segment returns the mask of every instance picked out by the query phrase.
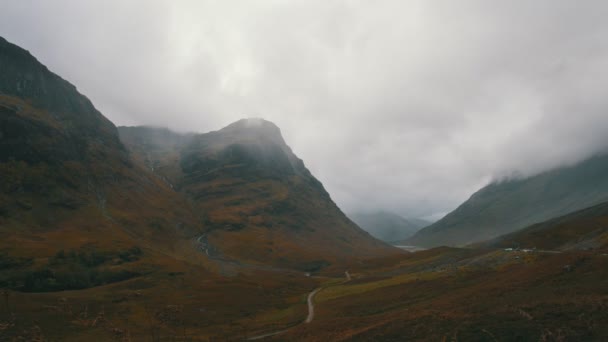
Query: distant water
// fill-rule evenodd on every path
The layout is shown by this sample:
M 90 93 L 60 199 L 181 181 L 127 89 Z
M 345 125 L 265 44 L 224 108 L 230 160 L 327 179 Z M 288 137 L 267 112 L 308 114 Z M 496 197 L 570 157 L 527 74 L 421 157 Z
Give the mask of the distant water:
M 424 250 L 427 248 L 424 248 L 416 246 L 411 246 L 395 245 L 395 247 L 411 252 L 415 252 Z

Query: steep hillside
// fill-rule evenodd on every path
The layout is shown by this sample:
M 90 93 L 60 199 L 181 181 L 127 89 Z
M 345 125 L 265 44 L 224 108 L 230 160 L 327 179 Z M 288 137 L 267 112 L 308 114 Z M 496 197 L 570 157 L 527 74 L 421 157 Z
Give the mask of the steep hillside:
M 278 269 L 277 265 L 311 269 L 351 257 L 347 253 L 366 255 L 394 253 L 392 249 L 372 239 L 344 218 L 340 219 L 339 211 L 317 185 L 311 197 L 290 195 L 311 202 L 302 206 L 325 206 L 329 211 L 315 210 L 310 215 L 318 215 L 299 230 L 283 226 L 280 214 L 268 220 L 277 226 L 257 229 L 245 219 L 242 237 L 227 228 L 224 219 L 238 216 L 242 209 L 223 203 L 231 196 L 240 196 L 240 187 L 226 189 L 226 199 L 207 203 L 195 198 L 206 194 L 197 188 L 206 186 L 197 180 L 196 169 L 188 168 L 183 174 L 181 163 L 205 161 L 205 155 L 190 149 L 185 160 L 180 149 L 192 143 L 189 137 L 158 129 L 142 138 L 136 133 L 123 132 L 123 139 L 136 148 L 128 151 L 120 141 L 117 130 L 75 87 L 51 72 L 26 51 L 0 38 L 0 287 L 2 291 L 0 310 L 0 340 L 19 341 L 51 340 L 100 341 L 132 340 L 137 341 L 186 339 L 215 340 L 240 340 L 271 327 L 299 323 L 306 314 L 306 294 L 320 284 L 318 278 L 308 277 L 301 271 Z M 256 190 L 272 185 L 258 195 L 241 186 L 254 205 L 264 207 L 266 194 L 281 184 L 299 180 L 278 175 L 288 171 L 280 168 L 280 172 L 262 180 L 257 178 L 260 174 L 242 175 Z M 289 259 L 264 255 L 274 242 Z M 302 182 L 314 182 L 301 167 L 296 170 Z M 191 199 L 175 189 L 178 185 L 193 195 Z M 329 242 L 309 249 L 310 245 L 327 237 Z M 240 252 L 252 260 L 271 265 L 252 265 Z M 257 231 L 266 231 L 270 238 L 256 237 Z M 240 250 L 231 249 L 241 241 Z M 153 163 L 160 155 L 163 162 Z M 314 228 L 322 233 L 310 233 Z
M 180 151 L 189 143 L 193 140 L 195 134 L 182 134 L 171 131 L 165 128 L 145 127 L 119 127 L 119 133 L 121 141 L 128 147 L 131 153 L 131 157 L 134 161 L 158 176 L 172 186 L 180 181 L 183 176 L 180 165 Z
M 409 238 L 419 230 L 424 227 L 429 225 L 431 223 L 426 221 L 417 219 L 407 219 L 393 213 L 384 211 L 380 211 L 376 212 L 359 212 L 348 215 L 350 218 L 362 228 L 375 237 L 385 242 L 394 243 Z
M 291 150 L 285 142 L 278 127 L 272 123 L 261 119 L 243 119 L 218 131 L 190 136 L 187 144 L 180 145 L 170 144 L 163 147 L 164 153 L 157 154 L 151 153 L 160 150 L 151 144 L 133 144 L 151 135 L 148 128 L 121 128 L 121 136 L 126 137 L 127 131 L 140 133 L 138 138 L 123 139 L 132 152 L 140 160 L 152 157 L 147 163 L 152 163 L 160 176 L 170 180 L 175 189 L 187 195 L 201 211 L 206 233 L 201 238 L 211 256 L 240 262 L 267 263 L 283 267 L 293 267 L 305 270 L 316 270 L 332 263 L 354 258 L 364 258 L 395 253 L 394 249 L 376 240 L 353 224 L 334 203 L 319 181 L 313 177 L 302 161 Z
M 79 93 L 74 86 L 51 72 L 26 51 L 0 38 L 0 253 L 10 260 L 35 260 L 23 267 L 2 269 L 0 281 L 4 286 L 34 290 L 80 288 L 108 281 L 90 278 L 75 280 L 69 277 L 85 275 L 81 268 L 69 270 L 59 279 L 57 274 L 45 277 L 41 272 L 59 272 L 61 263 L 47 264 L 46 260 L 62 250 L 72 251 L 77 255 L 106 255 L 100 259 L 132 250 L 138 254 L 137 259 L 147 259 L 152 250 L 167 253 L 187 253 L 182 246 L 201 231 L 200 219 L 185 200 L 162 181 L 145 171 L 131 161 L 127 151 L 120 141 L 116 127 L 98 112 L 87 98 Z M 126 263 L 114 271 L 132 275 L 140 273 L 132 264 Z M 96 273 L 106 269 L 107 261 L 89 263 Z M 38 276 L 45 278 L 29 285 L 27 280 Z
M 601 204 L 541 223 L 536 224 L 519 231 L 499 237 L 489 242 L 481 243 L 481 246 L 530 249 L 536 248 L 541 250 L 554 251 L 608 249 L 608 202 Z
M 462 245 L 493 238 L 519 229 L 601 203 L 608 200 L 608 156 L 597 156 L 574 166 L 560 168 L 525 179 L 513 179 L 493 183 L 480 190 L 455 210 L 434 224 L 421 230 L 406 242 L 419 246 Z

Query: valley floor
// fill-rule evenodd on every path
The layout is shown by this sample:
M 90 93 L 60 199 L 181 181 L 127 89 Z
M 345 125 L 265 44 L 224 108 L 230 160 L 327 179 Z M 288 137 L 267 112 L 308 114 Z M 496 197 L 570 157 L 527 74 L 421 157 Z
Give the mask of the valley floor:
M 235 341 L 248 339 L 286 341 L 508 341 L 605 340 L 608 336 L 608 254 L 604 251 L 578 251 L 555 253 L 498 249 L 471 249 L 438 248 L 349 265 L 344 273 L 344 265 L 329 268 L 311 277 L 293 272 L 250 270 L 239 270 L 230 276 L 222 276 L 191 264 L 164 265 L 172 272 L 154 272 L 118 283 L 76 291 L 37 293 L 6 292 L 2 299 L 0 317 L 0 340 L 24 340 L 75 341 L 83 340 L 136 341 Z
M 401 257 L 374 261 L 351 269 L 353 281 L 323 290 L 317 297 L 317 319 L 309 326 L 299 327 L 286 333 L 283 340 L 308 341 L 405 341 L 508 341 L 605 340 L 608 336 L 608 254 L 601 251 L 550 253 L 531 251 L 518 251 L 438 248 Z

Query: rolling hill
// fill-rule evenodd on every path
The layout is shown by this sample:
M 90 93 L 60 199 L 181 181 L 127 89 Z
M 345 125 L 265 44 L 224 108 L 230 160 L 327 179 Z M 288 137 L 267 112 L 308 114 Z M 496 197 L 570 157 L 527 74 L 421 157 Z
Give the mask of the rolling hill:
M 513 179 L 494 182 L 478 191 L 456 209 L 437 222 L 421 230 L 405 242 L 409 244 L 426 247 L 445 245 L 458 246 L 489 239 L 502 235 L 554 218 L 604 202 L 608 200 L 608 156 L 596 156 L 573 166 L 559 168 L 524 179 Z

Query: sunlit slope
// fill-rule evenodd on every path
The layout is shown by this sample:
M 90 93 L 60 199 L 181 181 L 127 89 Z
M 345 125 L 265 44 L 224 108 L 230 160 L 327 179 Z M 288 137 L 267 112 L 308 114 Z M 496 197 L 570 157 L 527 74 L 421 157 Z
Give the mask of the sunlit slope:
M 513 179 L 493 183 L 480 190 L 455 210 L 434 224 L 421 230 L 406 242 L 418 246 L 461 245 L 493 238 L 541 222 L 608 201 L 608 156 L 597 156 L 573 166 L 561 168 L 524 179 Z

